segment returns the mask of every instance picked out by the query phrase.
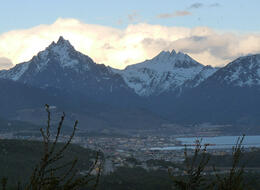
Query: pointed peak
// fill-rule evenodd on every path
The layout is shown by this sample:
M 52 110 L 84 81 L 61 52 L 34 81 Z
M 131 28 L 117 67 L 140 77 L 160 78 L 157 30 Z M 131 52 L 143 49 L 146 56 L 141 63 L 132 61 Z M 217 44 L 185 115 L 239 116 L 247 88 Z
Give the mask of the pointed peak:
M 63 36 L 60 36 L 57 42 L 57 44 L 61 44 L 66 42 L 67 40 L 64 39 Z
M 62 36 L 60 36 L 58 40 L 59 41 L 65 41 L 64 37 Z
M 156 56 L 161 57 L 168 57 L 175 56 L 176 55 L 176 51 L 174 49 L 171 51 L 162 51 Z
M 147 64 L 147 61 L 150 61 L 150 63 L 161 65 L 167 65 L 170 67 L 174 67 L 185 68 L 197 66 L 203 66 L 188 55 L 184 53 L 179 51 L 177 53 L 174 49 L 170 52 L 171 51 L 162 51 L 156 56 L 152 59 L 151 60 L 147 60 L 146 62 Z
M 63 36 L 60 36 L 56 44 L 59 45 L 72 46 L 69 41 L 63 38 Z
M 68 51 L 75 50 L 74 48 L 69 41 L 65 39 L 61 36 L 60 36 L 57 42 L 57 43 L 53 41 L 46 49 L 51 51 L 55 51 L 63 49 L 63 50 Z
M 162 59 L 160 58 L 167 59 L 180 59 L 189 58 L 189 56 L 188 55 L 181 52 L 179 52 L 177 53 L 174 49 L 171 51 L 162 51 L 155 57 L 158 59 Z
M 60 59 L 62 64 L 67 64 L 65 60 L 70 60 L 72 54 L 76 55 L 78 53 L 70 43 L 67 39 L 66 41 L 61 35 L 56 43 L 53 41 L 46 49 L 42 51 L 37 54 L 37 57 L 44 60 L 48 60 L 49 56 L 53 57 L 51 56 L 55 55 L 58 56 Z
M 170 52 L 168 51 L 162 51 L 156 56 L 163 56 L 170 55 Z
M 175 53 L 177 52 L 173 49 L 170 54 L 173 55 L 177 54 Z

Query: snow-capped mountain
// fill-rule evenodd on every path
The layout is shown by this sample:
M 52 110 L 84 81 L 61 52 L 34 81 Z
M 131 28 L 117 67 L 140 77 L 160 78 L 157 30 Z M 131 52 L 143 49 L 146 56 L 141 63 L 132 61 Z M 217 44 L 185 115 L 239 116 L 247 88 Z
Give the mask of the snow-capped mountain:
M 256 55 L 252 55 L 241 57 L 226 65 L 225 67 L 221 68 L 196 87 L 191 89 L 180 98 L 174 108 L 174 113 L 175 117 L 183 121 L 210 122 L 234 123 L 251 124 L 259 124 L 260 120 L 260 71 L 260 54 Z
M 241 87 L 249 87 L 260 86 L 260 54 L 255 54 L 257 55 L 250 55 L 241 57 L 235 60 L 224 67 L 222 68 L 211 77 L 209 81 L 220 84 L 225 85 Z
M 94 63 L 90 58 L 76 51 L 70 43 L 62 37 L 60 37 L 57 43 L 54 42 L 48 47 L 43 51 L 39 52 L 38 55 L 33 57 L 31 61 L 23 63 L 17 65 L 13 68 L 7 71 L 1 73 L 1 78 L 6 78 L 11 79 L 15 81 L 19 80 L 25 82 L 26 75 L 30 74 L 35 76 L 44 71 L 48 69 L 49 66 L 59 66 L 64 69 L 69 68 L 73 70 L 78 72 L 83 71 L 88 71 L 89 69 Z
M 42 105 L 49 102 L 70 111 L 87 119 L 85 123 L 93 122 L 93 126 L 129 127 L 158 126 L 166 122 L 187 122 L 244 123 L 260 124 L 260 54 L 241 57 L 222 68 L 215 68 L 203 65 L 194 60 L 186 54 L 166 51 L 162 52 L 151 60 L 147 60 L 141 63 L 129 66 L 123 70 L 114 69 L 101 64 L 97 64 L 89 57 L 75 50 L 73 46 L 66 40 L 60 37 L 58 41 L 53 43 L 43 51 L 40 52 L 29 61 L 19 64 L 8 70 L 0 70 L 0 99 L 3 105 L 0 109 L 0 114 L 9 113 L 15 115 L 37 109 Z
M 97 64 L 89 57 L 75 50 L 73 46 L 66 40 L 62 37 L 60 37 L 56 44 L 55 41 L 43 51 L 40 52 L 28 62 L 17 64 L 15 67 L 0 73 L 0 78 L 9 79 L 36 87 L 58 89 L 72 94 L 76 94 L 89 97 L 89 96 L 101 99 L 107 97 L 114 95 L 119 96 L 123 94 L 133 95 L 135 93 L 125 83 L 121 76 L 113 72 L 110 68 L 105 66 L 102 64 Z
M 73 46 L 61 36 L 56 44 L 55 41 L 43 51 L 40 52 L 29 61 L 17 65 L 13 68 L 9 70 L 4 70 L 0 72 L 0 78 L 9 79 L 42 88 L 54 88 L 63 90 L 65 89 L 72 92 L 76 91 L 81 93 L 94 96 L 98 94 L 104 95 L 110 92 L 117 91 L 124 91 L 125 94 L 130 93 L 135 93 L 140 96 L 148 96 L 159 95 L 165 92 L 172 92 L 176 94 L 184 88 L 192 88 L 198 85 L 208 77 L 214 73 L 217 69 L 208 66 L 204 66 L 181 52 L 177 53 L 173 50 L 172 52 L 167 51 L 163 51 L 158 55 L 152 59 L 130 66 L 123 70 L 119 70 L 108 67 L 101 64 L 97 64 L 89 57 L 75 50 Z
M 185 82 L 182 86 L 182 88 L 188 88 L 190 89 L 196 87 L 201 83 L 207 79 L 209 77 L 215 73 L 219 68 L 215 68 L 208 65 L 208 66 L 203 67 L 202 69 L 195 77 L 190 80 L 185 81 Z
M 189 88 L 199 85 L 198 84 L 214 73 L 218 69 L 207 66 L 204 66 L 191 58 L 186 54 L 180 52 L 176 53 L 174 50 L 171 52 L 167 51 L 163 51 L 158 55 L 152 59 L 133 65 L 128 66 L 123 70 L 113 70 L 120 74 L 131 89 L 132 88 L 139 96 L 145 96 L 158 95 L 165 92 L 175 92 L 180 89 L 185 82 L 190 81 Z

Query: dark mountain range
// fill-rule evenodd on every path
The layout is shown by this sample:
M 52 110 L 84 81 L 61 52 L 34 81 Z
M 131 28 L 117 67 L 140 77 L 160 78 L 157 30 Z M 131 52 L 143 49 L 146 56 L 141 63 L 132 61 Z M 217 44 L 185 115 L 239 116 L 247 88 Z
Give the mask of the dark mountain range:
M 196 123 L 207 122 L 229 124 L 248 124 L 257 125 L 260 121 L 260 55 L 252 55 L 239 58 L 221 69 L 202 65 L 187 55 L 180 52 L 162 52 L 154 58 L 141 63 L 129 66 L 123 70 L 114 69 L 101 64 L 97 64 L 89 57 L 75 50 L 73 46 L 66 40 L 60 37 L 57 43 L 53 42 L 50 46 L 33 57 L 29 62 L 21 63 L 10 69 L 0 71 L 0 99 L 1 103 L 0 114 L 10 119 L 16 119 L 27 118 L 24 120 L 37 122 L 44 119 L 35 113 L 46 103 L 53 105 L 57 114 L 62 111 L 68 112 L 70 120 L 79 119 L 84 127 L 88 125 L 94 128 L 114 127 L 119 128 L 133 128 L 158 127 L 166 123 Z
M 119 75 L 112 72 L 110 68 L 100 64 L 96 64 L 91 58 L 76 51 L 72 45 L 66 40 L 60 37 L 57 43 L 54 42 L 43 51 L 38 53 L 38 55 L 33 57 L 29 62 L 22 63 L 7 71 L 0 72 L 1 78 L 10 79 L 28 85 L 45 89 L 55 89 L 69 95 L 79 100 L 80 99 L 84 100 L 90 98 L 96 101 L 114 104 L 122 105 L 123 103 L 130 104 L 129 100 L 134 100 L 135 95 L 134 91 L 127 86 L 124 81 Z
M 241 57 L 232 62 L 220 69 L 194 89 L 190 90 L 181 97 L 176 103 L 176 109 L 173 113 L 179 121 L 200 122 L 230 123 L 241 124 L 259 124 L 260 120 L 260 55 L 251 55 L 249 56 Z
M 0 88 L 1 86 L 0 95 L 0 112 L 1 116 L 3 116 L 7 117 L 10 115 L 14 114 L 17 110 L 30 108 L 33 107 L 37 107 L 45 105 L 46 102 L 49 102 L 51 104 L 55 103 L 59 103 L 59 102 L 58 98 L 54 95 L 50 95 L 49 93 L 44 90 L 30 86 L 19 83 L 9 80 L 4 79 L 0 79 Z

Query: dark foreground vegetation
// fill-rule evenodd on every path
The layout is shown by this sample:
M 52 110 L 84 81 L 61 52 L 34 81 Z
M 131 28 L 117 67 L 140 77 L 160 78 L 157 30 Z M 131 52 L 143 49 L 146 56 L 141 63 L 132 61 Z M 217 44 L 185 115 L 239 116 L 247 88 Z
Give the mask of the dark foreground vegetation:
M 0 140 L 0 178 L 8 177 L 8 184 L 17 184 L 18 181 L 23 182 L 29 181 L 32 173 L 35 166 L 41 159 L 43 153 L 42 146 L 42 142 L 37 141 L 17 140 Z M 96 156 L 96 152 L 89 149 L 86 149 L 76 145 L 72 144 L 68 148 L 65 153 L 62 162 L 67 163 L 73 160 L 77 157 L 78 163 L 75 169 L 82 171 L 88 171 Z M 58 142 L 57 149 L 59 149 L 64 145 Z
M 38 142 L 23 141 L 19 142 L 10 140 L 8 141 L 2 141 L 1 145 L 2 154 L 1 158 L 3 162 L 1 162 L 2 168 L 0 176 L 4 176 L 1 179 L 1 185 L 3 190 L 10 189 L 41 190 L 51 190 L 55 189 L 60 190 L 70 190 L 82 188 L 96 188 L 98 183 L 99 177 L 101 173 L 101 167 L 102 159 L 99 152 L 95 153 L 94 159 L 91 164 L 91 157 L 94 151 L 86 150 L 76 146 L 71 146 L 71 143 L 75 134 L 78 122 L 77 120 L 73 127 L 71 134 L 64 143 L 60 144 L 58 143 L 61 136 L 61 132 L 63 124 L 65 118 L 65 114 L 62 115 L 54 136 L 51 135 L 51 114 L 49 109 L 49 105 L 46 105 L 46 111 L 48 116 L 46 129 L 41 128 L 40 130 L 43 140 L 42 145 Z M 9 185 L 8 176 L 7 174 L 11 175 L 11 184 Z M 76 155 L 81 155 L 81 162 L 79 165 L 79 161 Z M 12 169 L 8 168 L 12 165 Z
M 247 170 L 247 167 L 259 168 L 260 153 L 259 149 L 253 152 L 244 152 L 242 145 L 244 137 L 239 138 L 234 148 L 231 156 L 212 156 L 207 153 L 207 145 L 202 146 L 201 141 L 197 141 L 193 155 L 189 155 L 187 149 L 184 151 L 185 159 L 184 163 L 177 166 L 186 172 L 183 174 L 176 173 L 173 169 L 177 164 L 158 160 L 150 160 L 146 163 L 152 165 L 161 165 L 169 170 L 162 169 L 152 170 L 148 171 L 140 167 L 122 167 L 111 173 L 103 176 L 101 171 L 103 158 L 101 153 L 71 144 L 77 127 L 77 120 L 65 143 L 58 143 L 60 139 L 65 113 L 61 118 L 54 136 L 51 135 L 51 127 L 50 123 L 51 119 L 48 105 L 46 105 L 46 109 L 48 116 L 47 124 L 46 128 L 40 130 L 44 142 L 19 140 L 0 140 L 0 174 L 1 184 L 0 188 L 4 190 L 25 190 L 50 190 L 54 189 L 61 190 L 79 189 L 118 190 L 161 190 L 175 189 L 186 190 L 205 190 L 209 189 L 216 190 L 247 190 L 251 189 L 256 190 L 260 189 L 260 174 L 255 170 Z M 228 172 L 224 173 L 221 172 L 221 167 L 228 168 Z
M 101 177 L 101 178 L 98 190 L 128 190 L 126 189 L 137 190 L 185 190 L 185 186 L 184 188 L 177 188 L 169 177 L 168 172 L 160 170 L 154 171 L 148 171 L 142 168 L 120 168 L 112 174 L 105 176 Z M 260 190 L 260 173 L 244 173 L 244 177 L 243 181 L 246 185 L 241 189 L 250 190 Z M 205 179 L 209 182 L 216 180 L 215 176 L 205 176 Z M 199 187 L 198 189 L 205 190 L 210 189 L 223 190 L 219 187 L 212 188 L 210 187 Z M 184 177 L 179 176 L 178 179 L 180 180 L 184 180 Z M 230 187 L 231 188 L 223 188 L 229 190 L 236 189 L 234 186 L 234 188 Z

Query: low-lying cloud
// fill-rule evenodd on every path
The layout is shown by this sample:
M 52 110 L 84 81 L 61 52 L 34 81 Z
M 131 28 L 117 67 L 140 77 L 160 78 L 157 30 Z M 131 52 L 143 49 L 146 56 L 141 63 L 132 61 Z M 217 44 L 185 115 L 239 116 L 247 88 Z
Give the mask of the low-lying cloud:
M 153 57 L 163 50 L 172 50 L 181 51 L 188 54 L 203 64 L 215 66 L 222 66 L 240 56 L 255 53 L 260 53 L 260 34 L 240 34 L 228 32 L 219 32 L 207 27 L 197 27 L 193 28 L 179 27 L 169 27 L 158 25 L 153 25 L 142 23 L 129 25 L 124 29 L 118 29 L 99 25 L 87 24 L 81 22 L 75 19 L 59 19 L 51 25 L 41 25 L 28 29 L 11 31 L 0 35 L 0 56 L 9 59 L 9 64 L 2 64 L 1 68 L 8 68 L 12 66 L 12 63 L 16 64 L 29 60 L 40 51 L 45 49 L 52 41 L 56 41 L 60 35 L 69 40 L 76 49 L 89 56 L 94 59 L 97 63 L 103 63 L 109 66 L 122 69 L 128 65 L 140 62 Z
M 5 69 L 7 69 L 13 66 L 12 61 L 11 63 L 11 59 L 10 61 L 9 59 L 4 57 L 0 57 L 0 70 Z

